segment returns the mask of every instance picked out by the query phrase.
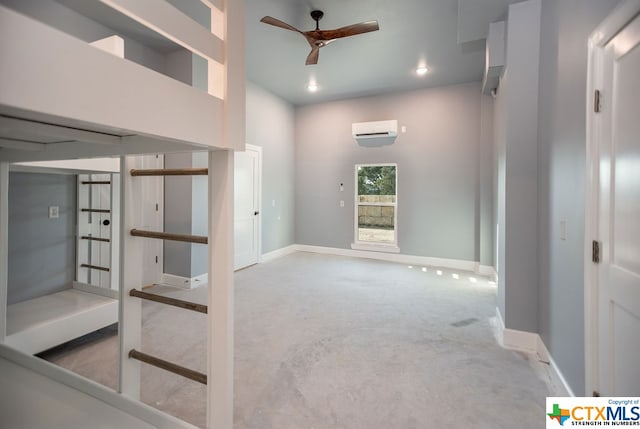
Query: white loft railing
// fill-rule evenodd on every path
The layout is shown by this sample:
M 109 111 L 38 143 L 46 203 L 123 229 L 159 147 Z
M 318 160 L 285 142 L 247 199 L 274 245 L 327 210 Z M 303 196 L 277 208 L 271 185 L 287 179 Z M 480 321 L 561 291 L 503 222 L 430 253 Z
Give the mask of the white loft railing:
M 106 146 L 82 145 L 67 141 L 55 147 L 43 147 L 41 139 L 32 141 L 17 135 L 11 140 L 0 134 L 0 159 L 12 162 L 130 154 L 169 152 L 214 148 L 242 150 L 244 146 L 245 71 L 244 66 L 244 21 L 242 1 L 201 1 L 211 8 L 211 27 L 208 31 L 169 3 L 156 0 L 100 0 L 105 4 L 186 49 L 188 53 L 202 57 L 207 63 L 206 93 L 126 59 L 117 58 L 91 46 L 81 40 L 34 19 L 0 6 L 0 50 L 3 54 L 3 67 L 0 76 L 0 115 L 103 133 L 115 137 L 119 144 Z
M 85 156 L 109 156 L 209 149 L 209 275 L 207 387 L 207 423 L 210 428 L 233 429 L 233 150 L 244 150 L 245 114 L 244 13 L 242 0 L 200 0 L 211 9 L 211 28 L 208 32 L 169 3 L 156 0 L 99 0 L 208 61 L 207 94 L 127 60 L 113 56 L 45 24 L 0 6 L 0 52 L 4 53 L 0 79 L 0 114 L 8 126 L 0 129 L 0 176 L 0 343 L 5 341 L 8 276 L 8 162 L 74 158 Z M 138 273 L 142 249 L 139 237 L 130 236 L 129 231 L 140 226 L 140 179 L 129 175 L 129 169 L 139 167 L 137 157 L 122 156 L 122 202 L 120 312 L 120 393 L 128 398 L 139 399 L 140 363 L 128 357 L 131 349 L 140 349 L 141 315 L 139 298 L 127 295 L 131 289 L 141 287 Z M 55 380 L 91 395 L 95 389 L 76 375 L 58 371 Z M 53 142 L 39 135 L 28 135 L 33 141 L 20 139 L 37 122 L 55 134 L 66 134 L 67 140 Z M 136 407 L 127 406 L 125 411 L 159 427 L 170 427 L 175 418 L 160 424 L 162 416 L 137 413 Z M 30 357 L 8 353 L 4 357 L 33 370 Z M 110 397 L 108 404 L 119 404 L 118 400 Z M 27 143 L 28 150 L 21 150 L 20 142 Z M 38 367 L 38 372 L 45 373 L 49 370 Z M 7 131 L 13 138 L 3 138 Z

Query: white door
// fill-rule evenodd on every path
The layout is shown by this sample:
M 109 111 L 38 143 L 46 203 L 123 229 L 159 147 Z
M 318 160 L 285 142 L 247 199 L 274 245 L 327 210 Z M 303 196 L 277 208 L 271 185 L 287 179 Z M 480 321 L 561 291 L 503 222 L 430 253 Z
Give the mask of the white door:
M 640 268 L 640 16 L 636 16 L 604 48 L 603 76 L 601 92 L 603 101 L 600 114 L 601 124 L 599 164 L 600 197 L 599 202 L 599 239 L 601 243 L 601 260 L 598 266 L 597 331 L 597 376 L 595 385 L 601 396 L 640 396 Z
M 246 152 L 235 152 L 234 188 L 234 269 L 240 269 L 255 264 L 259 261 L 260 243 L 260 180 L 261 148 L 247 145 Z

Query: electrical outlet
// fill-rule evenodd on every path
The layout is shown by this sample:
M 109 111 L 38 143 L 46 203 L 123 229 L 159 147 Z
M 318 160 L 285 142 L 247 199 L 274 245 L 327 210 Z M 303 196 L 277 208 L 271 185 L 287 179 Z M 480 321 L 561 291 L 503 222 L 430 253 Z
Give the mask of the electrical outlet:
M 275 207 L 276 205 L 276 201 L 274 198 L 272 201 L 272 207 Z
M 340 207 L 344 207 L 344 200 L 340 200 Z
M 561 220 L 560 223 L 560 239 L 562 240 L 566 240 L 567 236 L 566 226 L 566 222 L 565 220 Z
M 59 218 L 59 206 L 49 206 L 48 211 L 48 216 L 50 219 Z

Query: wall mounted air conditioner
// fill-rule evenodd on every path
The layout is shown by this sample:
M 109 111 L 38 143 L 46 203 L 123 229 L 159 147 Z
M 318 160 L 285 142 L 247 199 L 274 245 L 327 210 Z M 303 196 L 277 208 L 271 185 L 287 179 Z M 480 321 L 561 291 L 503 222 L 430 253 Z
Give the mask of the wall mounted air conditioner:
M 489 95 L 497 88 L 505 66 L 505 21 L 490 23 L 488 38 L 486 40 L 486 58 L 483 82 L 482 90 L 485 95 Z
M 359 145 L 369 147 L 374 147 L 392 144 L 397 136 L 398 126 L 398 120 L 385 120 L 387 121 L 382 121 L 355 123 L 352 124 L 352 135 Z

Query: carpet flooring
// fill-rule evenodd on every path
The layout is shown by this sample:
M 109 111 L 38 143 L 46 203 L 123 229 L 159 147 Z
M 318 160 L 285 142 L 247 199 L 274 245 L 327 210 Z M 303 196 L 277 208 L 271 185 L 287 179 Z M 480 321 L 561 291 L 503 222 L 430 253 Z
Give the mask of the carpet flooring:
M 501 348 L 496 342 L 490 322 L 495 315 L 495 287 L 484 278 L 468 273 L 433 269 L 369 260 L 299 252 L 235 273 L 235 429 L 312 429 L 438 428 L 541 428 L 545 420 L 545 397 L 552 395 L 546 382 L 535 370 L 530 356 Z M 206 316 L 152 302 L 143 302 L 143 351 L 204 372 L 206 360 Z M 144 364 L 142 368 L 142 401 L 203 428 L 206 424 L 206 387 Z M 42 357 L 115 389 L 117 370 L 117 339 L 114 328 L 46 352 Z M 185 291 L 159 286 L 146 290 L 206 304 L 207 287 Z

